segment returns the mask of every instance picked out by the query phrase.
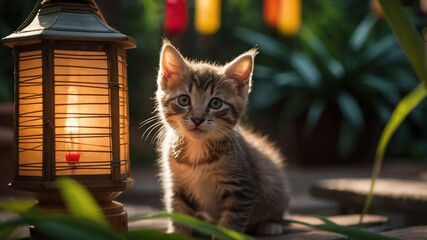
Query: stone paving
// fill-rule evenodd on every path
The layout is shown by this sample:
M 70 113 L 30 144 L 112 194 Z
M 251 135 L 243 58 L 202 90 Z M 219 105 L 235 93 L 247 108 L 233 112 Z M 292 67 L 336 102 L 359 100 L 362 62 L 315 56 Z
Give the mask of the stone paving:
M 342 214 L 342 207 L 338 203 L 334 201 L 315 198 L 310 195 L 310 189 L 315 183 L 325 179 L 348 178 L 369 178 L 371 171 L 371 164 L 362 164 L 364 165 L 317 167 L 305 167 L 291 166 L 287 168 L 291 190 L 291 195 L 290 212 L 293 214 L 310 214 L 331 215 Z M 132 177 L 135 181 L 135 186 L 125 191 L 122 195 L 118 197 L 118 200 L 125 203 L 149 206 L 158 209 L 162 209 L 162 204 L 160 200 L 160 185 L 158 181 L 156 168 L 151 166 L 145 167 L 132 167 Z M 427 163 L 408 163 L 401 161 L 395 163 L 385 163 L 380 177 L 388 178 L 407 179 L 425 179 L 427 182 Z M 391 216 L 391 224 L 397 227 L 403 226 L 398 216 Z M 353 209 L 354 213 L 359 213 L 362 209 Z

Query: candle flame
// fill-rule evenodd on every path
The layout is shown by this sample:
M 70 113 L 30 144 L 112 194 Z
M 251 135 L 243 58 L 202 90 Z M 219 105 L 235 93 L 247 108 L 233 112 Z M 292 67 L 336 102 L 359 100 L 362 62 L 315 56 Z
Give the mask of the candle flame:
M 71 134 L 75 134 L 79 132 L 79 122 L 77 118 L 76 117 L 78 113 L 77 104 L 78 104 L 78 100 L 77 89 L 74 87 L 69 87 L 68 91 L 68 95 L 67 104 L 68 104 L 67 109 L 67 118 L 65 124 L 66 129 L 66 133 Z
M 65 125 L 66 127 L 66 132 L 69 134 L 77 134 L 79 131 L 78 123 L 77 119 L 73 118 L 67 118 Z

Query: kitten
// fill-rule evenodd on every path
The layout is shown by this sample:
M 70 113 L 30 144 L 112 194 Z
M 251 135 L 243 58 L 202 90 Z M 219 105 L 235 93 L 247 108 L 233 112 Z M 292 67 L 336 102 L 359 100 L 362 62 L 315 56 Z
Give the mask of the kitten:
M 281 234 L 283 230 L 281 222 L 289 202 L 287 181 L 283 169 L 283 159 L 277 150 L 263 137 L 258 136 L 241 126 L 239 121 L 244 113 L 247 105 L 256 50 L 251 50 L 243 54 L 224 66 L 220 66 L 185 59 L 168 40 L 164 40 L 160 58 L 160 67 L 157 80 L 158 88 L 156 94 L 157 110 L 163 126 L 158 149 L 160 156 L 161 180 L 163 187 L 165 205 L 168 212 L 178 212 L 194 216 L 212 223 L 239 231 L 265 235 L 274 235 Z M 169 228 L 169 232 L 178 232 L 192 235 L 192 230 L 171 222 Z

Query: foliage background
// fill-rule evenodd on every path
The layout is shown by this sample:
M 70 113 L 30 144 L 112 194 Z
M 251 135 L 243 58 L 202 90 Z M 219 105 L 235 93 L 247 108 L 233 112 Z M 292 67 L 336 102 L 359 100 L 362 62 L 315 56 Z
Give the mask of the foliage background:
M 348 69 L 352 67 L 362 72 L 366 71 L 359 58 L 342 57 L 348 50 L 348 41 L 359 24 L 371 11 L 370 1 L 345 0 L 303 0 L 302 16 L 303 27 L 299 35 L 293 38 L 285 37 L 276 31 L 265 26 L 262 20 L 262 1 L 222 0 L 222 27 L 218 33 L 209 37 L 197 35 L 193 26 L 194 0 L 189 0 L 190 10 L 189 27 L 182 36 L 167 36 L 180 50 L 187 57 L 224 63 L 246 50 L 258 44 L 261 53 L 257 56 L 254 78 L 254 86 L 247 120 L 253 127 L 261 132 L 269 134 L 288 157 L 290 165 L 304 162 L 298 149 L 311 149 L 310 144 L 315 145 L 322 141 L 328 142 L 328 146 L 320 146 L 335 154 L 323 158 L 333 158 L 333 162 L 348 163 L 372 160 L 374 149 L 384 125 L 397 101 L 416 85 L 417 81 L 404 55 L 396 52 L 397 65 L 383 66 L 377 74 L 385 78 L 387 84 L 373 86 L 379 88 L 365 102 L 355 99 L 360 111 L 353 107 L 346 107 L 349 120 L 361 113 L 363 124 L 352 127 L 352 131 L 344 135 L 344 139 L 349 139 L 354 142 L 345 155 L 339 154 L 336 140 L 330 140 L 321 134 L 314 141 L 305 141 L 300 137 L 308 139 L 322 129 L 328 133 L 336 131 L 322 125 L 325 122 L 342 123 L 343 113 L 337 110 L 337 103 L 328 104 L 332 110 L 320 113 L 317 120 L 311 120 L 311 132 L 306 130 L 308 107 L 289 100 L 293 97 L 301 94 L 288 87 L 278 86 L 274 80 L 274 74 L 295 70 L 295 65 L 291 65 L 295 52 L 303 53 L 318 69 L 323 78 L 328 79 L 314 48 L 309 44 L 313 40 L 311 36 L 316 36 L 327 49 L 329 56 Z M 131 157 L 133 165 L 146 164 L 152 165 L 155 158 L 154 145 L 141 138 L 144 128 L 139 129 L 138 124 L 152 115 L 153 102 L 160 44 L 164 35 L 163 24 L 163 1 L 147 0 L 127 0 L 125 1 L 97 1 L 110 25 L 136 39 L 138 47 L 127 52 L 128 64 L 131 125 Z M 387 157 L 392 158 L 409 158 L 423 161 L 427 160 L 427 128 L 423 127 L 427 112 L 427 105 L 423 102 L 410 116 L 391 141 Z M 24 20 L 31 10 L 36 1 L 20 0 L 0 0 L 0 36 L 4 37 L 14 31 Z M 12 51 L 4 46 L 0 46 L 0 101 L 12 101 L 13 81 Z M 372 48 L 381 38 L 393 35 L 384 20 L 375 23 L 366 43 L 366 49 Z M 305 98 L 310 105 L 313 96 L 321 96 L 318 91 L 345 89 L 352 80 L 348 78 L 336 85 L 326 85 L 321 89 L 309 89 Z M 422 15 L 418 8 L 418 1 L 404 1 L 418 27 L 422 28 Z M 280 57 L 284 60 L 279 61 L 273 56 L 275 50 L 285 49 Z M 380 99 L 383 107 L 380 115 L 374 109 L 380 105 L 375 99 Z M 242 35 L 242 29 L 259 34 Z M 391 52 L 401 51 L 398 47 L 388 49 Z M 386 98 L 391 94 L 395 94 L 395 100 Z M 305 82 L 300 75 L 295 81 Z M 270 44 L 273 54 L 265 46 Z M 393 80 L 384 76 L 398 76 Z M 320 154 L 319 159 L 315 159 L 314 163 L 320 163 Z M 355 87 L 362 86 L 355 81 Z M 349 71 L 350 75 L 359 74 Z M 309 32 L 313 35 L 302 34 Z M 274 71 L 262 71 L 267 69 Z

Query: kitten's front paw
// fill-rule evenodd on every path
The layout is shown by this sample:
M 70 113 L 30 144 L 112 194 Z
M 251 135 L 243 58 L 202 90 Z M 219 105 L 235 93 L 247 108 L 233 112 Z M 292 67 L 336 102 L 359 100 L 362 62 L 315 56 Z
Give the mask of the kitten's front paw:
M 283 234 L 283 226 L 281 223 L 273 222 L 264 222 L 266 223 L 262 223 L 258 226 L 256 231 L 257 235 L 266 235 L 270 236 L 275 235 L 279 235 Z

